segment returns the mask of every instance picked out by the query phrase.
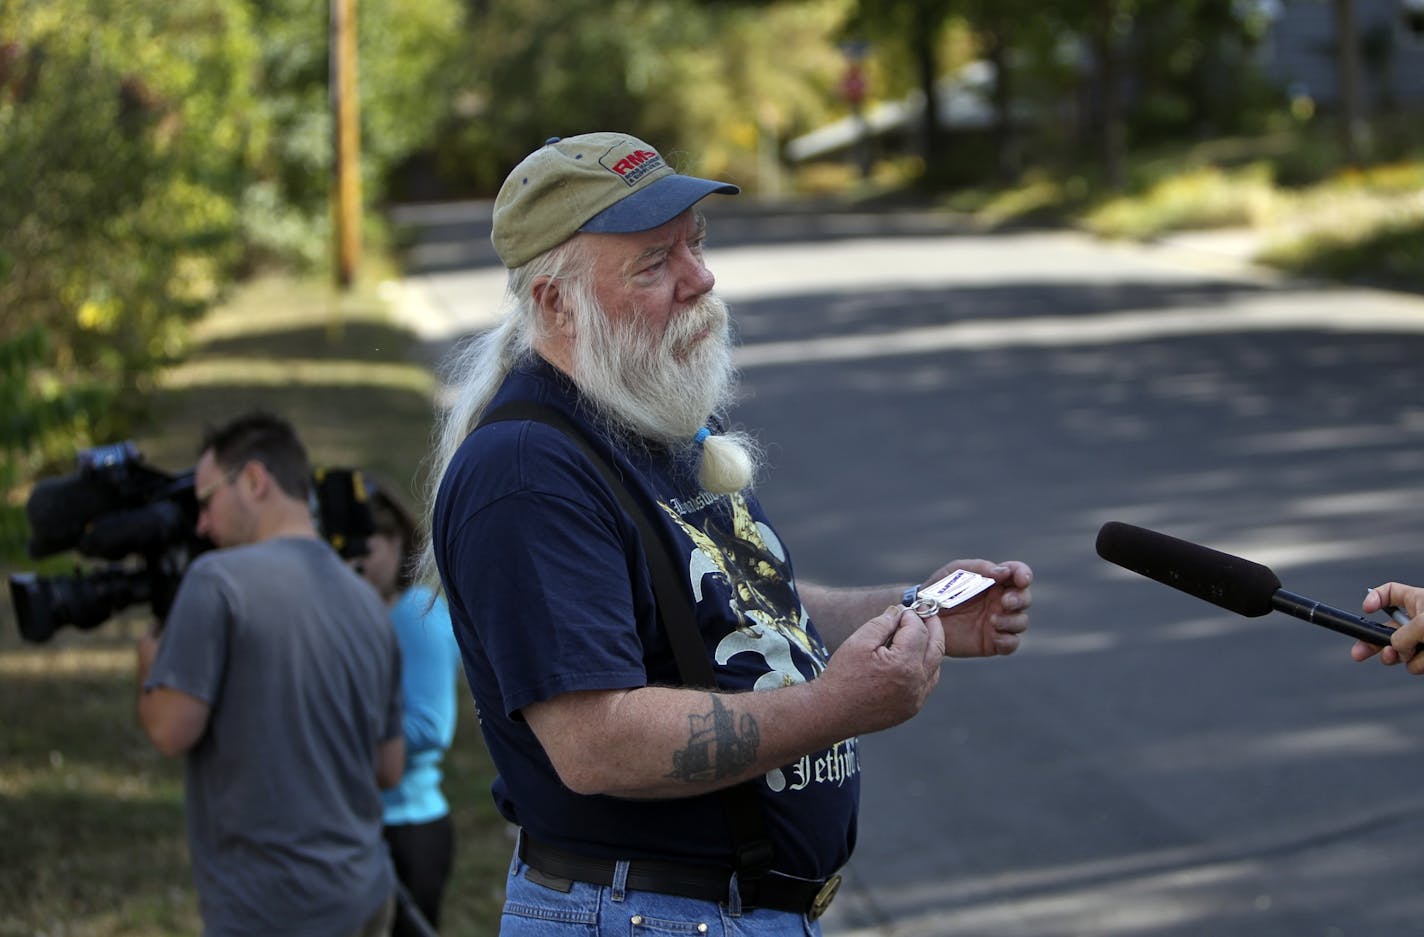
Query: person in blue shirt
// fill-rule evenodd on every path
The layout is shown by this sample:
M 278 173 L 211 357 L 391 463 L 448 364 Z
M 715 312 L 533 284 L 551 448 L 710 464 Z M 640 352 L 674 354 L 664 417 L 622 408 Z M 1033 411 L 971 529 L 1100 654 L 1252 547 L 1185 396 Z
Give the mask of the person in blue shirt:
M 433 597 L 430 588 L 412 581 L 418 532 L 411 513 L 385 483 L 369 484 L 374 533 L 368 539 L 368 553 L 354 564 L 387 605 L 400 649 L 406 761 L 401 784 L 383 793 L 384 832 L 398 879 L 430 926 L 438 927 L 443 893 L 453 865 L 454 831 L 448 805 L 441 789 L 443 755 L 453 739 L 456 722 L 456 680 L 461 661 L 444 598 Z M 393 935 L 418 934 L 404 914 L 398 914 Z

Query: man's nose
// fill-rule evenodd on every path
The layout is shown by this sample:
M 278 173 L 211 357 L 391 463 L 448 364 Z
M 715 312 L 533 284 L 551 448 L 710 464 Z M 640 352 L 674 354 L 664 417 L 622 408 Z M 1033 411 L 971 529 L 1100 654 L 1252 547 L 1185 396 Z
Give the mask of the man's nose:
M 700 255 L 690 249 L 682 248 L 684 256 L 680 259 L 685 265 L 679 276 L 677 298 L 679 302 L 689 302 L 711 291 L 715 285 L 715 277 L 703 261 Z

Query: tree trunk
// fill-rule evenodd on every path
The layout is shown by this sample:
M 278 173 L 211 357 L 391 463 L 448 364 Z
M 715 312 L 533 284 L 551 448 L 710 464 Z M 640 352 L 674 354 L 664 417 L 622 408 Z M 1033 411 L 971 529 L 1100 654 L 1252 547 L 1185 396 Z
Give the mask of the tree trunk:
M 994 69 L 994 84 L 992 97 L 995 115 L 994 136 L 998 174 L 1001 181 L 1012 182 L 1019 176 L 1021 169 L 1021 158 L 1013 112 L 1014 106 L 1014 89 L 1013 78 L 1009 65 L 1009 44 L 1007 40 L 1007 26 L 1003 22 L 992 25 L 986 39 L 988 43 L 987 56 Z
M 938 119 L 939 99 L 937 88 L 938 67 L 935 41 L 939 24 L 930 4 L 921 2 L 916 5 L 916 28 L 913 42 L 920 83 L 925 103 L 921 126 L 921 150 L 925 164 L 927 176 L 932 179 L 937 178 L 941 151 L 941 136 Z
M 1333 0 L 1337 39 L 1337 70 L 1339 89 L 1339 114 L 1342 154 L 1348 165 L 1360 165 L 1364 143 L 1365 128 L 1360 93 L 1360 66 L 1359 43 L 1355 23 L 1353 0 Z
M 1099 0 L 1094 41 L 1099 104 L 1099 146 L 1105 182 L 1112 189 L 1119 190 L 1125 187 L 1124 157 L 1125 139 L 1122 114 L 1120 67 L 1115 30 L 1118 0 Z

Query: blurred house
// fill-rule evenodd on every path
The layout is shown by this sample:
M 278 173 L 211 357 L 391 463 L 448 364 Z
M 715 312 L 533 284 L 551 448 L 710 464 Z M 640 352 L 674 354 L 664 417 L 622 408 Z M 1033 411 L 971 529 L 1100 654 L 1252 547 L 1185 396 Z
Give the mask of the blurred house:
M 1424 0 L 1353 0 L 1355 27 L 1359 45 L 1361 95 L 1367 111 L 1390 110 L 1400 107 L 1410 110 L 1424 110 Z M 1338 103 L 1340 82 L 1337 64 L 1335 4 L 1326 0 L 1253 0 L 1271 23 L 1258 50 L 1258 62 L 1269 80 L 1294 95 L 1305 94 L 1327 109 Z

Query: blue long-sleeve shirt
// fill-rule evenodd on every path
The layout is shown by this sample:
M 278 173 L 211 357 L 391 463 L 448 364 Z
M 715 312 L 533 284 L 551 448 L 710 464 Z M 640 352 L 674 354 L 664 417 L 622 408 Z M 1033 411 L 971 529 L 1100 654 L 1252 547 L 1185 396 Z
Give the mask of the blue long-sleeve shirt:
M 442 817 L 450 811 L 440 787 L 444 752 L 453 740 L 457 714 L 456 682 L 460 664 L 460 653 L 452 631 L 448 609 L 442 596 L 431 606 L 429 588 L 417 584 L 406 590 L 391 609 L 391 618 L 402 655 L 403 728 L 406 750 L 405 772 L 399 786 L 382 793 L 385 825 L 424 823 Z

